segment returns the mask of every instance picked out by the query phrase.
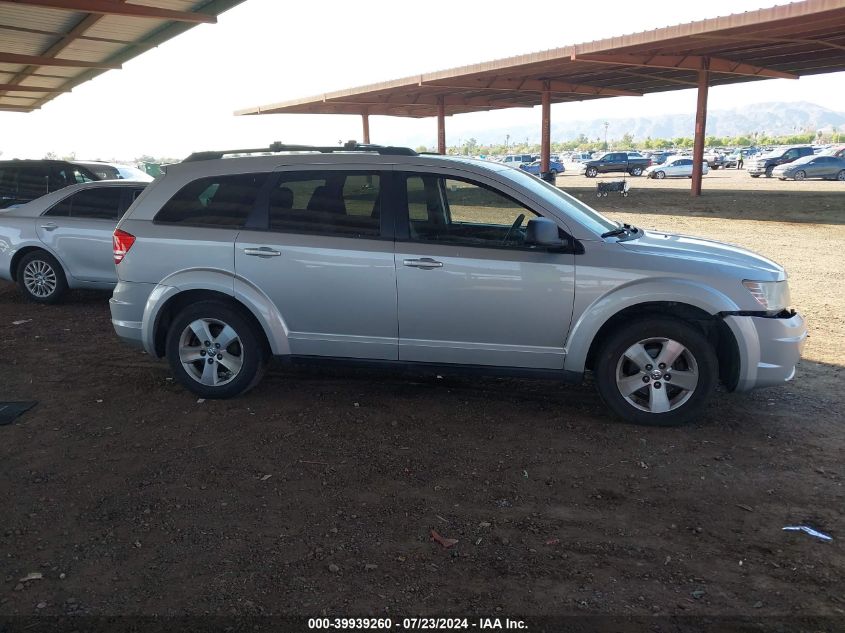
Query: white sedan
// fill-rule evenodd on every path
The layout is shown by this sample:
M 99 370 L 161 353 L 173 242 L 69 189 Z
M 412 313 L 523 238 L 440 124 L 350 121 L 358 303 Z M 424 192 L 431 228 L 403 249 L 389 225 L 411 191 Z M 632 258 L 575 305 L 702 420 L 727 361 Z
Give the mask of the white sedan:
M 0 279 L 17 282 L 23 295 L 29 300 L 41 303 L 57 303 L 68 288 L 113 288 L 117 281 L 113 258 L 112 235 L 119 219 L 148 183 L 125 180 L 104 180 L 69 186 L 17 207 L 0 212 Z
M 693 173 L 693 162 L 692 158 L 686 157 L 669 157 L 664 163 L 657 165 L 653 165 L 645 170 L 644 175 L 649 178 L 662 179 L 668 177 L 686 177 L 691 178 Z M 702 174 L 707 174 L 709 170 L 706 160 L 702 166 Z

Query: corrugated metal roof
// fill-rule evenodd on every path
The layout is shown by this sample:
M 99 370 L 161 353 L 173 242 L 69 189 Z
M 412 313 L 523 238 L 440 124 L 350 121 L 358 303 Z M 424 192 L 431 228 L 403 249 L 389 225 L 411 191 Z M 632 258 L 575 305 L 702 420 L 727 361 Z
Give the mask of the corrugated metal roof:
M 303 113 L 369 114 L 414 117 L 436 116 L 440 107 L 446 115 L 478 111 L 540 105 L 544 90 L 550 91 L 552 103 L 677 90 L 694 87 L 703 64 L 709 69 L 709 85 L 721 85 L 778 77 L 789 77 L 845 71 L 845 0 L 808 0 L 801 2 L 553 49 L 303 98 L 240 110 L 235 114 Z
M 139 0 L 128 3 L 123 0 L 0 0 L 0 110 L 30 111 L 78 85 L 131 59 L 200 23 L 215 22 L 217 16 L 244 0 Z M 52 91 L 25 91 L 25 88 L 46 88 Z

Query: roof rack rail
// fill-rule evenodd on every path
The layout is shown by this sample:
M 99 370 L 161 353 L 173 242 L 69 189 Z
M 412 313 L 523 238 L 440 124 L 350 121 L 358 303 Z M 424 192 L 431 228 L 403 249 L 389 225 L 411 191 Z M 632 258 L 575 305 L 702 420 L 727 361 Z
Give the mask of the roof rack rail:
M 287 152 L 317 152 L 322 153 L 345 152 L 371 152 L 383 155 L 393 155 L 416 156 L 417 152 L 409 148 L 394 146 L 385 146 L 373 144 L 360 144 L 356 141 L 351 140 L 339 146 L 288 145 L 277 141 L 264 148 L 235 149 L 220 151 L 206 151 L 193 153 L 181 162 L 193 162 L 218 159 L 222 158 L 226 155 L 241 154 L 253 154 Z

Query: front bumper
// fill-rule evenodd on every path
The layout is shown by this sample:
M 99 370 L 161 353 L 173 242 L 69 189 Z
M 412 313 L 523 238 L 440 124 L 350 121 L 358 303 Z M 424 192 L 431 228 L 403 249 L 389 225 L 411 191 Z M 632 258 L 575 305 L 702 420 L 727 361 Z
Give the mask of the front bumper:
M 723 319 L 733 333 L 737 343 L 740 365 L 736 391 L 746 391 L 754 388 L 778 385 L 793 379 L 808 333 L 805 320 L 800 314 L 796 313 L 786 318 L 728 315 Z
M 766 173 L 767 167 L 763 164 L 758 164 L 750 164 L 746 167 L 746 171 L 750 174 L 755 175 L 761 175 Z

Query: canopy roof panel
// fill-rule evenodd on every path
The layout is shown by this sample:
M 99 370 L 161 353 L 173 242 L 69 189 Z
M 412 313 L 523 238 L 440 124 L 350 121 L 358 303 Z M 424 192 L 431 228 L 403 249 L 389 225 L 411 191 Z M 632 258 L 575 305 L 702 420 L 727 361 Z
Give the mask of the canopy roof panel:
M 845 0 L 807 0 L 786 5 L 715 18 L 440 71 L 310 97 L 238 110 L 237 115 L 281 113 L 362 114 L 420 117 L 436 116 L 441 100 L 446 115 L 515 107 L 533 107 L 541 104 L 543 89 L 549 89 L 553 103 L 620 96 L 631 96 L 696 87 L 699 68 L 710 69 L 710 85 L 721 85 L 772 78 L 796 78 L 806 75 L 845 71 Z
M 118 69 L 125 62 L 199 24 L 216 22 L 216 16 L 244 0 L 142 0 L 146 3 L 119 0 L 0 0 L 0 110 L 26 112 L 37 109 L 60 94 L 110 69 Z

